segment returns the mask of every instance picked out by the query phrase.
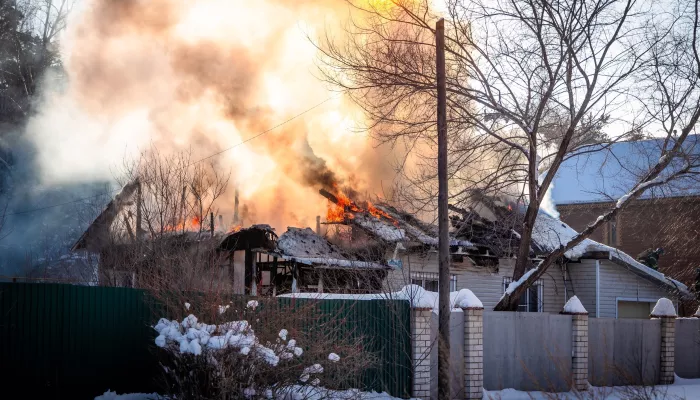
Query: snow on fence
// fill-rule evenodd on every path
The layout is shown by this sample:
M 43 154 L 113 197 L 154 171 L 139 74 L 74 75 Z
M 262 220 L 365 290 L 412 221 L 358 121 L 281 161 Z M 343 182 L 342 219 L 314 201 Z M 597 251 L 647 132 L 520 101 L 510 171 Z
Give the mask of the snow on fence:
M 26 398 L 55 397 L 68 393 L 74 398 L 91 398 L 109 389 L 121 392 L 155 392 L 154 380 L 161 374 L 154 351 L 157 332 L 153 328 L 161 317 L 173 311 L 154 304 L 142 290 L 127 288 L 90 287 L 56 284 L 0 283 L 0 385 L 6 388 L 18 388 Z M 412 387 L 409 301 L 379 299 L 368 301 L 277 298 L 259 301 L 259 307 L 264 309 L 266 302 L 274 302 L 294 313 L 312 303 L 322 319 L 337 321 L 337 327 L 365 339 L 362 350 L 373 353 L 377 360 L 376 367 L 367 369 L 359 385 L 361 389 L 383 391 L 397 397 L 408 397 Z M 249 299 L 238 295 L 232 299 L 244 308 Z M 308 323 L 302 321 L 303 329 L 313 329 L 314 320 Z M 193 308 L 197 308 L 197 299 L 187 302 Z M 231 306 L 226 313 L 239 306 Z M 183 304 L 181 312 L 187 311 Z

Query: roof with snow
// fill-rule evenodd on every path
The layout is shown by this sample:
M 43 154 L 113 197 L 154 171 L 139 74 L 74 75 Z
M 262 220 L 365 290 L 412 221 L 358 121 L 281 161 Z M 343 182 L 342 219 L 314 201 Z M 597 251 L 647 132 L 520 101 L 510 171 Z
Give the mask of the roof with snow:
M 393 221 L 387 219 L 382 217 L 377 217 L 368 213 L 360 212 L 354 213 L 354 218 L 346 220 L 347 223 L 356 226 L 369 233 L 389 243 L 404 242 L 415 242 L 431 246 L 437 246 L 438 242 L 438 230 L 437 226 L 422 221 L 410 214 L 399 210 L 385 203 L 375 206 L 379 209 L 391 217 Z M 475 245 L 467 240 L 457 238 L 453 236 L 450 242 L 450 246 L 457 246 L 472 247 Z
M 630 191 L 636 183 L 640 175 L 646 172 L 659 161 L 664 145 L 664 138 L 629 142 L 620 142 L 588 149 L 562 163 L 553 182 L 551 193 L 555 204 L 564 204 L 606 202 L 616 200 Z M 640 198 L 692 196 L 700 195 L 700 187 L 696 178 L 686 177 L 658 187 L 652 188 L 642 194 Z M 691 159 L 693 165 L 700 161 L 700 135 L 689 135 L 682 147 L 683 157 L 676 157 L 661 176 L 666 176 L 680 169 L 685 161 L 684 157 Z M 672 147 L 672 142 L 665 147 Z
M 666 276 L 662 273 L 641 263 L 622 251 L 587 238 L 564 254 L 566 258 L 573 260 L 592 257 L 594 253 L 607 256 L 612 262 L 637 274 L 646 277 L 670 290 L 679 292 L 682 296 L 691 296 L 686 286 L 680 282 Z M 578 232 L 563 222 L 552 217 L 540 210 L 535 223 L 532 239 L 540 249 L 546 252 L 554 251 L 570 241 Z
M 317 234 L 309 228 L 301 228 L 289 227 L 287 231 L 278 238 L 276 253 L 286 259 L 290 259 L 303 264 L 312 265 L 323 268 L 360 269 L 389 269 L 388 265 L 367 261 L 359 260 L 351 255 L 344 252 L 339 248 Z

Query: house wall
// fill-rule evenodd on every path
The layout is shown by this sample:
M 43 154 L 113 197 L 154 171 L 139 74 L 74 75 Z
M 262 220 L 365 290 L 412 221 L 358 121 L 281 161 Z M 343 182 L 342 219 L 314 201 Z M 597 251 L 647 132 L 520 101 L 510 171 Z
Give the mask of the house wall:
M 618 248 L 635 258 L 646 249 L 662 247 L 666 253 L 659 258 L 660 271 L 675 278 L 688 285 L 693 284 L 695 277 L 694 269 L 700 265 L 700 247 L 695 244 L 696 228 L 700 222 L 700 199 L 696 197 L 663 198 L 639 200 L 634 201 L 621 211 L 617 219 L 617 243 L 609 243 L 609 224 L 604 225 L 593 233 L 592 239 Z M 612 207 L 614 203 L 592 203 L 590 204 L 578 204 L 558 205 L 557 208 L 561 215 L 561 219 L 577 231 L 582 230 L 604 212 Z
M 621 298 L 633 301 L 646 301 L 655 302 L 662 297 L 671 298 L 675 303 L 676 299 L 671 294 L 661 288 L 651 281 L 640 276 L 616 264 L 609 260 L 600 260 L 600 313 L 599 317 L 606 318 L 616 318 L 617 300 Z
M 676 298 L 653 282 L 607 259 L 600 260 L 600 314 L 596 316 L 596 260 L 584 259 L 577 263 L 569 263 L 567 267 L 571 284 L 566 291 L 562 270 L 556 266 L 551 266 L 541 279 L 543 287 L 543 313 L 559 313 L 566 302 L 572 295 L 577 295 L 591 317 L 616 318 L 617 304 L 618 299 L 655 302 L 662 297 L 670 298 L 676 303 Z M 455 275 L 457 280 L 457 290 L 465 288 L 470 289 L 483 303 L 485 310 L 492 310 L 503 295 L 503 281 L 505 277 L 512 278 L 514 259 L 500 259 L 498 268 L 477 267 L 468 262 L 451 264 L 451 275 Z M 402 257 L 403 268 L 399 270 L 390 270 L 385 286 L 386 291 L 396 291 L 411 283 L 410 277 L 412 272 L 438 273 L 437 253 L 429 253 L 427 257 L 421 257 L 416 254 L 407 254 Z
M 471 290 L 482 302 L 486 310 L 493 309 L 502 296 L 504 291 L 503 286 L 504 278 L 511 278 L 513 274 L 514 259 L 500 259 L 498 267 L 489 267 L 473 266 L 466 258 L 464 263 L 452 263 L 450 274 L 456 276 L 456 286 L 457 290 L 465 288 Z M 401 257 L 403 268 L 399 270 L 391 270 L 387 278 L 385 291 L 396 291 L 411 283 L 411 273 L 424 272 L 437 274 L 439 270 L 437 253 L 428 253 L 427 257 L 422 257 L 417 254 L 407 254 Z M 550 313 L 559 313 L 565 303 L 563 275 L 558 267 L 552 266 L 542 278 L 543 292 L 543 312 Z
M 625 268 L 606 259 L 600 260 L 600 302 L 599 315 L 596 314 L 596 260 L 590 259 L 585 259 L 578 263 L 568 263 L 568 270 L 572 291 L 579 299 L 591 317 L 616 318 L 617 304 L 617 299 L 623 299 L 631 301 L 644 301 L 655 302 L 662 297 L 670 298 L 676 301 L 671 294 L 658 286 L 652 281 L 632 272 Z
M 568 272 L 571 283 L 570 287 L 573 292 L 569 294 L 569 297 L 576 295 L 579 299 L 584 307 L 589 312 L 589 316 L 596 317 L 596 260 L 585 259 L 578 263 L 568 263 Z

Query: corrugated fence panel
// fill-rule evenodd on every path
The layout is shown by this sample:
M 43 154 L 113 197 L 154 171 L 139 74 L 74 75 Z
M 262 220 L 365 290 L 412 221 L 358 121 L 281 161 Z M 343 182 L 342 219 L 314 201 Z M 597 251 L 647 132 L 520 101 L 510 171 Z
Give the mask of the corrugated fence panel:
M 28 399 L 44 395 L 54 398 L 89 399 L 110 389 L 122 392 L 154 391 L 153 378 L 157 372 L 157 364 L 149 351 L 155 335 L 149 325 L 152 321 L 149 311 L 144 306 L 144 293 L 138 290 L 123 288 L 86 287 L 57 284 L 0 283 L 0 375 L 0 385 L 20 389 Z
M 0 283 L 0 386 L 20 388 L 26 398 L 49 396 L 53 398 L 90 399 L 109 389 L 120 392 L 157 392 L 155 381 L 160 373 L 157 360 L 153 353 L 155 333 L 150 326 L 168 310 L 156 304 L 141 290 L 126 288 L 90 287 L 61 284 Z M 302 305 L 312 305 L 322 313 L 302 322 L 307 330 L 315 330 L 318 323 L 336 329 L 345 337 L 360 339 L 364 350 L 376 355 L 376 365 L 364 371 L 362 382 L 354 382 L 356 387 L 386 392 L 399 397 L 410 397 L 411 380 L 410 309 L 408 302 L 393 300 L 310 300 L 279 298 L 278 302 L 303 316 Z M 233 302 L 248 301 L 238 296 Z
M 316 300 L 280 298 L 281 303 L 301 310 L 311 303 L 318 303 L 319 309 L 326 316 L 319 321 L 321 325 L 328 324 L 333 325 L 342 324 L 343 338 L 362 339 L 363 350 L 376 356 L 377 362 L 373 368 L 369 368 L 363 373 L 362 381 L 355 385 L 367 390 L 384 391 L 394 396 L 406 398 L 410 397 L 412 375 L 411 370 L 410 317 L 410 306 L 407 301 L 389 300 Z M 310 330 L 315 326 L 308 326 Z

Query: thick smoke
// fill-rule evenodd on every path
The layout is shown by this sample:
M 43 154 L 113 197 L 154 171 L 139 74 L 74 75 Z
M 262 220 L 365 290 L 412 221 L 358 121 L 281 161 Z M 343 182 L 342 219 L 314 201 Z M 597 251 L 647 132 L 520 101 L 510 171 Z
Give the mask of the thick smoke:
M 313 76 L 316 51 L 305 35 L 317 35 L 328 26 L 336 26 L 348 14 L 344 2 L 327 0 L 242 2 L 226 0 L 202 0 L 194 2 L 171 0 L 86 0 L 71 18 L 62 41 L 62 57 L 68 77 L 67 85 L 47 91 L 38 114 L 28 125 L 28 134 L 38 150 L 37 158 L 43 183 L 76 183 L 112 180 L 123 162 L 154 145 L 163 154 L 192 149 L 194 160 L 233 147 L 212 160 L 219 169 L 232 171 L 231 188 L 219 207 L 225 212 L 233 213 L 234 184 L 238 187 L 249 222 L 266 222 L 283 231 L 287 225 L 308 226 L 325 210 L 325 201 L 317 192 L 318 188 L 344 184 L 366 193 L 375 192 L 381 181 L 391 177 L 368 139 L 354 131 L 358 111 L 338 97 L 264 135 L 253 137 L 329 98 L 327 88 Z

